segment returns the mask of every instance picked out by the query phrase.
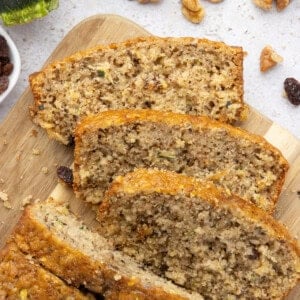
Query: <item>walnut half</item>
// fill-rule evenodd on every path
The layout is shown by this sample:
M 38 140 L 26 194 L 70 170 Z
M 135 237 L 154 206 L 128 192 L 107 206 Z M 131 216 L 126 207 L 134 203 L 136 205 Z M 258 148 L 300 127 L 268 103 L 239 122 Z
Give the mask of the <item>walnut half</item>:
M 182 12 L 185 17 L 190 21 L 193 23 L 200 23 L 204 17 L 205 13 L 204 9 L 201 5 L 199 0 L 182 0 Z
M 283 61 L 283 58 L 274 51 L 271 46 L 268 46 L 264 47 L 261 53 L 260 60 L 260 68 L 261 72 L 265 72 L 279 63 Z

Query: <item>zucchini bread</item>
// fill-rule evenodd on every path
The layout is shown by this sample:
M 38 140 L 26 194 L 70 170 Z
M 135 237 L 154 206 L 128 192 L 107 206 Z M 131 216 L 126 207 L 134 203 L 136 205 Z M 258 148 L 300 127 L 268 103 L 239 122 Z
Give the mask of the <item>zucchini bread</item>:
M 231 192 L 255 204 L 269 212 L 273 211 L 283 184 L 288 165 L 281 153 L 262 138 L 226 124 L 204 117 L 149 110 L 121 110 L 117 111 L 107 111 L 94 116 L 89 116 L 83 119 L 76 129 L 75 137 L 74 188 L 77 197 L 93 203 L 101 202 L 104 193 L 110 182 L 118 175 L 123 175 L 137 168 L 155 168 L 164 169 L 211 181 Z
M 23 254 L 14 243 L 9 243 L 0 253 L 0 299 L 4 299 L 37 300 L 45 299 L 50 300 L 60 300 L 70 299 L 87 300 L 92 298 L 84 295 L 80 291 L 73 287 L 69 286 L 60 279 L 45 269 L 40 266 L 28 255 Z
M 99 210 L 98 219 L 101 225 L 100 234 L 107 238 L 118 250 L 132 257 L 157 275 L 172 281 L 176 284 L 189 290 L 198 292 L 206 299 L 282 299 L 300 278 L 300 248 L 285 228 L 262 210 L 235 196 L 231 196 L 217 189 L 212 184 L 202 183 L 184 175 L 166 171 L 140 169 L 123 177 L 118 177 L 108 190 Z
M 101 46 L 77 53 L 61 61 L 51 64 L 41 71 L 30 76 L 30 84 L 34 98 L 32 113 L 35 122 L 48 131 L 49 136 L 67 144 L 71 142 L 76 122 L 83 116 L 107 110 L 129 108 L 127 109 L 143 108 L 184 113 L 196 115 L 206 115 L 225 122 L 232 122 L 245 118 L 247 109 L 243 102 L 243 48 L 229 46 L 223 43 L 203 39 L 187 38 L 169 38 L 145 37 L 106 46 Z
M 51 199 L 27 207 L 15 230 L 12 239 L 22 252 L 30 255 L 49 271 L 75 287 L 83 286 L 90 291 L 103 294 L 105 299 L 118 300 L 124 299 L 149 300 L 181 300 L 185 299 L 202 300 L 201 296 L 195 293 L 189 292 L 154 274 L 141 268 L 128 256 L 118 251 L 114 251 L 106 239 L 96 233 L 91 231 L 68 210 L 66 203 L 56 201 Z

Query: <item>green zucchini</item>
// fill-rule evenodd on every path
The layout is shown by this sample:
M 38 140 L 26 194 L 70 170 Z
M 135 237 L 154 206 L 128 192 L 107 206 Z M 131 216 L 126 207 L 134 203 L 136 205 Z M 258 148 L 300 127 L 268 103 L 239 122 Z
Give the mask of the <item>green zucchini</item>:
M 60 0 L 2 0 L 0 3 L 0 15 L 5 25 L 13 25 L 31 22 L 35 19 L 40 18 L 45 16 L 52 10 L 57 8 Z

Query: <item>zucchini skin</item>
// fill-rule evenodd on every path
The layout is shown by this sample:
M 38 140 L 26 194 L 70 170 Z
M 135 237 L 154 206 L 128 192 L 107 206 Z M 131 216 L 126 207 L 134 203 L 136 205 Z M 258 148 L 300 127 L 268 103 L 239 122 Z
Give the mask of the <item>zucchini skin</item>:
M 0 16 L 2 19 L 4 24 L 8 26 L 20 24 L 28 23 L 38 18 L 41 18 L 45 16 L 52 10 L 57 8 L 60 0 L 3 0 L 7 2 L 12 2 L 9 9 L 6 9 L 6 11 L 0 11 Z M 12 9 L 12 5 L 16 5 L 16 2 L 20 3 L 19 8 Z M 21 8 L 20 7 L 26 3 L 28 4 Z M 2 7 L 4 5 L 1 1 Z M 22 5 L 21 4 L 22 1 Z

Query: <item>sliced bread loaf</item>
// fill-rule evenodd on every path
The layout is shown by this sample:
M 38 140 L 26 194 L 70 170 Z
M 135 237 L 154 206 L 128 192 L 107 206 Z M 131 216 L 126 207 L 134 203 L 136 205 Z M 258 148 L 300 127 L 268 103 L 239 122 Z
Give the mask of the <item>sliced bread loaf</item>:
M 239 198 L 227 194 L 206 183 L 201 183 L 190 177 L 167 171 L 141 169 L 122 177 L 118 177 L 108 190 L 97 215 L 101 225 L 100 233 L 112 243 L 115 248 L 132 257 L 154 273 L 190 290 L 198 292 L 206 299 L 282 299 L 300 278 L 300 248 L 284 227 L 263 211 Z
M 100 235 L 91 231 L 68 210 L 65 203 L 50 200 L 35 204 L 27 207 L 14 233 L 13 240 L 23 252 L 29 254 L 47 269 L 65 281 L 77 287 L 83 286 L 92 291 L 103 294 L 107 299 L 168 300 L 178 300 L 189 299 L 196 300 L 204 299 L 199 295 L 186 291 L 170 282 L 142 269 L 130 257 L 112 249 L 111 245 Z
M 244 119 L 246 110 L 243 101 L 243 48 L 227 46 L 223 43 L 193 38 L 169 38 L 147 37 L 127 41 L 122 43 L 98 47 L 77 53 L 59 62 L 53 63 L 40 72 L 30 76 L 30 84 L 34 98 L 34 106 L 32 110 L 32 114 L 36 123 L 45 128 L 50 136 L 66 144 L 71 141 L 76 122 L 83 116 L 111 109 L 134 108 L 151 108 L 156 110 L 173 111 L 196 115 L 207 115 L 213 118 L 228 122 Z
M 69 286 L 60 279 L 40 266 L 28 255 L 23 254 L 14 243 L 9 243 L 0 253 L 0 299 L 16 299 L 25 300 L 29 299 L 34 300 L 39 300 L 43 299 L 52 300 L 60 300 L 70 299 L 87 300 L 93 298 L 86 296 L 74 287 Z
M 89 202 L 96 203 L 100 202 L 106 189 L 115 176 L 125 174 L 136 168 L 155 168 L 171 170 L 201 179 L 208 179 L 223 187 L 229 192 L 234 193 L 268 211 L 272 212 L 281 190 L 288 167 L 288 163 L 283 157 L 281 153 L 261 137 L 253 135 L 240 129 L 204 117 L 194 116 L 150 110 L 120 110 L 103 112 L 95 116 L 86 117 L 76 129 L 76 134 L 74 170 L 74 188 L 77 196 Z

